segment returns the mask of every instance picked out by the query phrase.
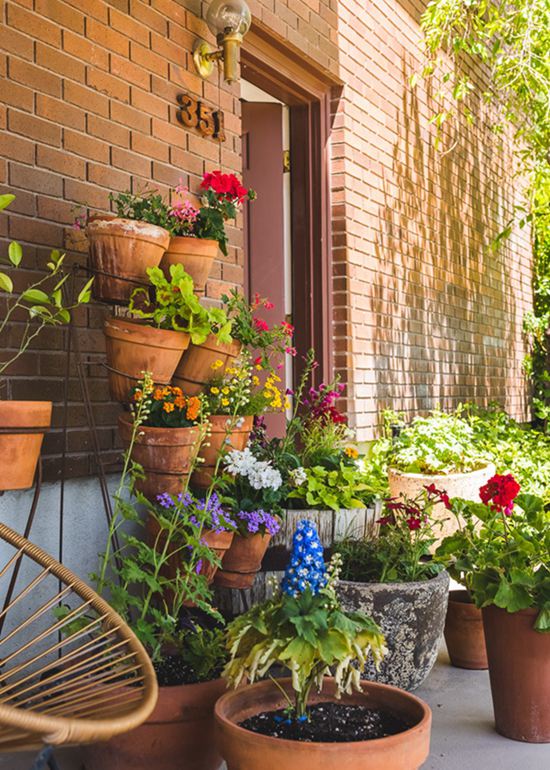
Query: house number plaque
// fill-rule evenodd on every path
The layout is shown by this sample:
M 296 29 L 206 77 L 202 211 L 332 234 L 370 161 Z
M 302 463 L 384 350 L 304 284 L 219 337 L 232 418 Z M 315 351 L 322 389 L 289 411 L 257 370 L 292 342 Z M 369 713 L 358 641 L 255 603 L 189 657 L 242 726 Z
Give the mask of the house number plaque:
M 220 110 L 214 110 L 202 102 L 193 97 L 188 94 L 178 94 L 177 98 L 178 106 L 176 115 L 178 120 L 184 127 L 197 129 L 205 136 L 209 136 L 224 142 L 226 138 L 224 130 L 224 113 Z

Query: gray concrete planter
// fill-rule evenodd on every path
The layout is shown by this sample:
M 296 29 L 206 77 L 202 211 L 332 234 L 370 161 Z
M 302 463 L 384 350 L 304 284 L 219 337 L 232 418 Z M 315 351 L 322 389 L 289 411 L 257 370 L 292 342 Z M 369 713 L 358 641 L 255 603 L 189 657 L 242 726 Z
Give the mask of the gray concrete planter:
M 388 652 L 378 671 L 370 663 L 366 670 L 365 678 L 381 683 L 394 685 L 407 690 L 413 690 L 422 684 L 430 672 L 436 660 L 440 641 L 443 633 L 448 601 L 449 577 L 446 571 L 429 580 L 410 583 L 360 583 L 342 580 L 338 586 L 338 592 L 345 610 L 362 610 L 376 621 L 385 635 Z

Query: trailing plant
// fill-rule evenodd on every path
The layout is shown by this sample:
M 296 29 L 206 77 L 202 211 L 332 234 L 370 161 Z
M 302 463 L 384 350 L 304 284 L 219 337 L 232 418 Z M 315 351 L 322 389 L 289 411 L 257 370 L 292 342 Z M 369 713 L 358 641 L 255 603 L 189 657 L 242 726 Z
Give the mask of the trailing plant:
M 162 227 L 167 230 L 171 231 L 171 222 L 169 209 L 158 189 L 146 188 L 138 192 L 125 191 L 110 194 L 109 198 L 115 209 L 115 213 L 118 217 L 141 221 Z
M 433 517 L 433 509 L 436 504 L 442 503 L 450 510 L 450 502 L 445 492 L 438 490 L 433 484 L 427 486 L 413 499 L 407 498 L 400 500 L 389 499 L 385 501 L 385 507 L 382 517 L 378 520 L 379 528 L 378 537 L 370 539 L 360 539 L 346 538 L 334 544 L 333 551 L 341 556 L 342 564 L 341 577 L 346 580 L 369 583 L 404 582 L 413 582 L 430 579 L 441 571 L 442 565 L 430 559 L 430 548 L 437 540 L 437 529 L 442 527 L 442 522 Z
M 147 414 L 142 423 L 145 427 L 176 428 L 190 427 L 199 424 L 203 415 L 203 400 L 201 396 L 186 396 L 178 386 L 158 386 L 154 388 L 150 396 L 144 396 L 143 390 L 137 385 L 131 392 L 131 401 L 135 403 L 147 398 Z
M 336 593 L 339 565 L 336 557 L 327 569 L 323 559 L 323 551 L 314 524 L 306 520 L 299 523 L 294 536 L 292 555 L 279 591 L 272 599 L 255 606 L 228 625 L 227 642 L 230 659 L 224 670 L 224 675 L 231 686 L 236 687 L 245 679 L 251 684 L 257 679 L 265 677 L 273 667 L 282 667 L 291 671 L 294 703 L 289 703 L 289 712 L 298 720 L 307 720 L 307 705 L 310 692 L 315 685 L 320 691 L 324 676 L 334 675 L 337 696 L 361 689 L 361 674 L 370 655 L 378 664 L 385 652 L 383 636 L 374 621 L 361 612 L 346 613 L 341 609 Z
M 75 301 L 71 303 L 67 302 L 64 295 L 64 287 L 71 275 L 64 270 L 65 255 L 56 250 L 51 250 L 47 264 L 47 272 L 42 278 L 30 284 L 21 292 L 15 291 L 12 276 L 5 272 L 0 271 L 0 293 L 8 295 L 6 309 L 0 324 L 0 335 L 5 333 L 9 322 L 22 313 L 24 320 L 17 350 L 7 354 L 7 358 L 0 362 L 0 377 L 22 355 L 26 352 L 33 341 L 48 326 L 58 326 L 68 324 L 71 319 L 71 312 L 78 307 L 90 301 L 93 278 L 88 281 L 80 290 Z M 11 268 L 19 268 L 23 259 L 22 245 L 15 241 L 11 241 L 8 247 L 8 263 Z M 8 207 L 16 197 L 11 194 L 0 195 L 0 211 Z M 8 348 L 7 343 L 1 347 Z
M 231 343 L 231 324 L 222 308 L 204 308 L 194 293 L 193 280 L 185 271 L 181 264 L 170 265 L 170 280 L 167 279 L 160 268 L 147 268 L 151 288 L 140 287 L 134 290 L 130 298 L 129 309 L 134 316 L 144 319 L 159 329 L 170 329 L 190 333 L 192 344 L 201 345 L 211 333 L 215 334 L 221 343 Z
M 519 494 L 520 486 L 511 474 L 494 476 L 480 490 L 480 503 L 456 499 L 452 500 L 452 509 L 456 516 L 459 528 L 455 534 L 445 538 L 436 552 L 437 557 L 449 570 L 454 577 L 465 585 L 477 607 L 494 605 L 512 613 L 529 608 L 535 608 L 539 610 L 534 626 L 537 631 L 550 632 L 550 511 L 545 510 L 543 500 L 535 495 Z

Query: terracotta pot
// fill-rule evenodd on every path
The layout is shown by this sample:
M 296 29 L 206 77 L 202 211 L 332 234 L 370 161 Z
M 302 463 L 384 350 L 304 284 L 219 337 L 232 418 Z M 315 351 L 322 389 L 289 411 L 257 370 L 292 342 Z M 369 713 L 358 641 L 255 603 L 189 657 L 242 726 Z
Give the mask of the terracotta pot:
M 83 748 L 85 770 L 173 770 L 178 767 L 187 770 L 218 770 L 222 762 L 215 739 L 214 707 L 217 699 L 225 692 L 226 684 L 222 678 L 208 682 L 170 687 L 160 687 L 157 704 L 150 718 L 138 728 L 104 743 L 97 743 Z
M 511 739 L 532 743 L 550 743 L 550 634 L 538 632 L 532 628 L 539 610 L 530 609 L 512 613 L 494 606 L 489 606 L 482 609 L 494 713 L 497 732 Z
M 0 491 L 26 489 L 32 487 L 43 440 L 44 432 L 38 431 L 34 433 L 0 433 Z M 46 429 L 51 425 L 52 401 L 0 401 L 0 428 L 27 429 L 31 428 Z
M 199 457 L 202 461 L 201 465 L 193 472 L 192 481 L 197 487 L 206 488 L 210 485 L 220 453 L 229 451 L 233 449 L 243 450 L 247 444 L 253 425 L 254 418 L 250 416 L 244 417 L 233 417 L 222 415 L 213 415 L 209 418 L 211 434 L 207 437 L 200 450 Z
M 234 537 L 231 546 L 223 558 L 222 569 L 217 571 L 214 582 L 218 586 L 228 588 L 242 589 L 251 587 L 257 573 L 261 567 L 262 561 L 272 536 L 267 533 L 263 535 L 258 533 L 243 537 L 237 533 Z
M 140 426 L 139 433 L 135 441 L 132 453 L 132 459 L 143 467 L 147 478 L 136 481 L 136 488 L 150 500 L 155 500 L 157 495 L 163 492 L 175 495 L 182 491 L 183 484 L 188 478 L 201 436 L 200 430 L 196 427 L 166 428 Z M 132 431 L 132 417 L 127 412 L 118 417 L 119 432 L 125 447 L 129 447 Z
M 180 387 L 188 395 L 196 395 L 202 392 L 210 379 L 214 376 L 223 375 L 227 367 L 232 363 L 241 351 L 241 343 L 237 341 L 227 344 L 220 344 L 215 335 L 211 333 L 202 345 L 190 345 L 182 357 L 174 375 L 174 384 Z M 222 366 L 214 369 L 212 365 L 218 361 L 222 361 Z
M 481 610 L 472 602 L 466 590 L 455 590 L 450 592 L 444 632 L 448 653 L 453 666 L 468 669 L 483 670 L 488 668 L 487 657 Z
M 96 276 L 92 288 L 94 297 L 101 301 L 117 304 L 127 304 L 133 291 L 140 285 L 148 285 L 147 267 L 157 267 L 170 240 L 169 232 L 161 227 L 149 223 L 105 215 L 105 218 L 95 217 L 87 224 L 86 232 L 89 242 L 89 255 L 91 268 L 100 272 Z M 103 276 L 101 272 L 109 274 Z
M 423 701 L 394 687 L 368 682 L 362 682 L 363 692 L 343 696 L 339 702 L 384 709 L 414 725 L 403 733 L 379 739 L 341 743 L 302 742 L 275 738 L 252 732 L 239 726 L 244 719 L 264 711 L 276 710 L 287 705 L 283 695 L 271 681 L 265 681 L 224 694 L 218 701 L 215 714 L 220 752 L 226 761 L 228 770 L 415 770 L 428 758 L 431 724 L 431 711 Z M 326 677 L 321 693 L 313 692 L 309 703 L 335 700 L 333 679 Z M 292 697 L 291 679 L 278 679 L 277 683 Z
M 106 349 L 107 363 L 110 368 L 108 373 L 110 393 L 113 399 L 127 404 L 130 391 L 142 377 L 142 372 L 150 371 L 156 384 L 169 384 L 183 352 L 189 343 L 189 334 L 179 331 L 159 329 L 142 323 L 113 317 L 105 320 L 104 331 L 106 338 Z
M 205 294 L 206 282 L 211 271 L 214 259 L 218 252 L 218 242 L 214 240 L 182 236 L 170 238 L 169 244 L 162 258 L 160 265 L 168 279 L 170 276 L 170 266 L 174 264 L 182 264 L 185 270 L 193 280 L 196 294 Z
M 234 532 L 216 532 L 212 530 L 205 530 L 202 535 L 203 542 L 222 560 L 225 554 L 230 547 L 234 536 Z M 160 529 L 156 520 L 150 514 L 146 521 L 146 528 L 149 544 L 153 546 L 159 534 Z M 206 577 L 208 584 L 212 582 L 218 569 L 217 566 L 208 562 L 203 562 L 200 573 Z M 167 577 L 174 577 L 179 569 L 180 559 L 179 555 L 174 555 L 168 561 L 165 573 Z M 193 602 L 185 602 L 186 606 L 194 606 Z M 162 547 L 162 535 L 159 542 Z

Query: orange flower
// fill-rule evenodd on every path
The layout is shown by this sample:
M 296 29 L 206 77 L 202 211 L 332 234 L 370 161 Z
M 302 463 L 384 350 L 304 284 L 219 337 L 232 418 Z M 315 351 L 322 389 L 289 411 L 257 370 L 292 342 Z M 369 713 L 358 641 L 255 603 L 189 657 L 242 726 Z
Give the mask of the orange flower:
M 186 404 L 186 400 L 184 396 L 180 395 L 175 398 L 174 403 L 175 407 L 179 409 L 181 409 L 185 408 Z
M 172 391 L 175 396 L 180 397 L 183 395 L 183 392 L 181 388 L 176 386 L 174 386 L 173 388 L 172 386 Z
M 186 415 L 187 419 L 191 420 L 195 420 L 198 416 L 200 410 L 201 402 L 199 398 L 195 396 L 188 399 L 188 406 Z
M 154 400 L 158 401 L 163 399 L 164 395 L 163 389 L 161 388 L 155 388 L 153 396 Z
M 133 400 L 136 402 L 140 401 L 142 399 L 143 395 L 142 390 L 136 390 L 133 396 Z
M 172 412 L 174 409 L 174 404 L 171 402 L 165 402 L 163 405 L 163 410 L 168 413 Z

